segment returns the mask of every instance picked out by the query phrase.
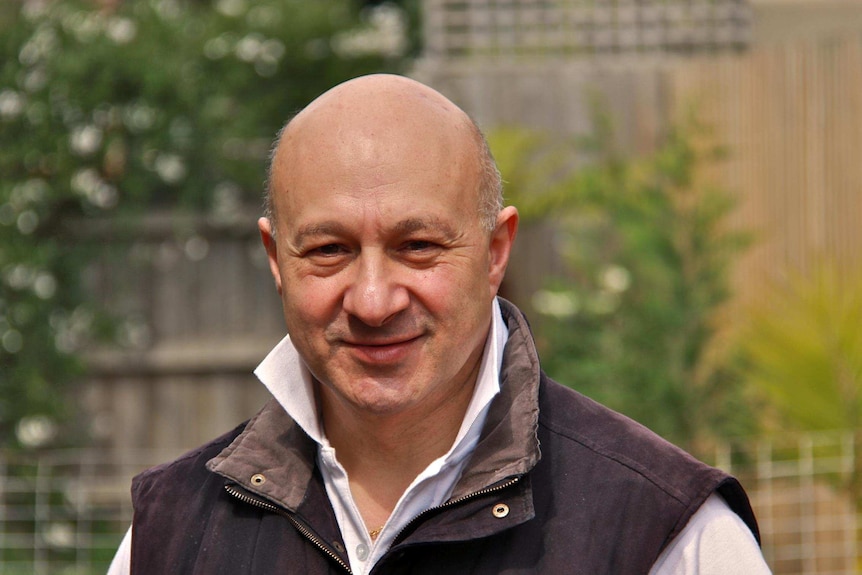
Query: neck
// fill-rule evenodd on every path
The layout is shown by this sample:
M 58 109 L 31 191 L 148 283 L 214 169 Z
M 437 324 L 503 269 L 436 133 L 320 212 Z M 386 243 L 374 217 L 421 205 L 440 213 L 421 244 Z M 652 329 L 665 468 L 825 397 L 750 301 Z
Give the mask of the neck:
M 401 413 L 394 415 L 374 415 L 324 410 L 324 424 L 329 442 L 336 450 L 339 461 L 352 476 L 366 468 L 373 470 L 375 475 L 410 475 L 410 481 L 435 459 L 443 455 L 450 449 L 459 430 L 474 386 L 464 386 L 463 397 L 452 398 L 449 404 L 431 412 L 413 413 Z
M 401 496 L 420 473 L 432 462 L 450 450 L 460 429 L 474 390 L 480 364 L 478 360 L 467 381 L 435 406 L 423 404 L 392 414 L 367 413 L 334 398 L 321 387 L 322 416 L 328 440 L 335 449 L 339 462 L 347 471 L 353 497 L 369 529 L 375 529 L 385 523 Z

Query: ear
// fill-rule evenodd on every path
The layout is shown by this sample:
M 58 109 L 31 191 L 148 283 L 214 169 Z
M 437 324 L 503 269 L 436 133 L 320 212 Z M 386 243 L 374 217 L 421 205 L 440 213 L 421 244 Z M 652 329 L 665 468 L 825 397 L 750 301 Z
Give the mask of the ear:
M 268 261 L 271 273 L 274 279 L 278 293 L 282 295 L 282 284 L 278 261 L 277 245 L 276 240 L 273 234 L 272 225 L 270 219 L 262 216 L 258 221 L 258 227 L 260 231 L 262 242 L 267 254 Z
M 491 235 L 489 247 L 489 280 L 492 297 L 496 295 L 505 273 L 511 251 L 517 232 L 519 217 L 517 209 L 513 206 L 507 206 L 499 213 L 495 228 Z

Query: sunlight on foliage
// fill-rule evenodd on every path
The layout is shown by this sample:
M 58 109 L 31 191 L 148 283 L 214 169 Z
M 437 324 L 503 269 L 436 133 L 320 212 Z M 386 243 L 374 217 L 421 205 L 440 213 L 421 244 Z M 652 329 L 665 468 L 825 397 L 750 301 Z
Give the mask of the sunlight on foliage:
M 822 266 L 807 277 L 800 274 L 793 275 L 784 286 L 774 288 L 767 308 L 753 311 L 749 326 L 741 338 L 741 345 L 747 361 L 745 374 L 748 380 L 765 394 L 769 405 L 775 410 L 778 429 L 813 430 L 856 429 L 862 424 L 862 274 L 843 276 L 830 266 Z

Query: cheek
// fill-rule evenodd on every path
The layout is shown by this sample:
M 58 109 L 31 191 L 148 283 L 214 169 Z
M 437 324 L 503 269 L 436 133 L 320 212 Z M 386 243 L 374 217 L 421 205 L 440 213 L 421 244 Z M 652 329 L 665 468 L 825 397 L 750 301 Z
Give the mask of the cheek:
M 423 271 L 415 280 L 410 288 L 411 293 L 426 307 L 431 308 L 437 308 L 449 298 L 452 287 L 447 275 L 438 269 Z
M 487 278 L 476 272 L 474 268 L 449 265 L 423 271 L 415 283 L 413 291 L 425 307 L 434 312 L 460 314 L 478 307 L 476 304 L 485 299 L 488 293 L 488 283 Z
M 305 329 L 315 326 L 321 327 L 332 321 L 333 316 L 337 315 L 340 289 L 338 285 L 329 278 L 317 278 L 311 277 L 299 278 L 293 277 L 283 283 L 282 300 L 285 318 L 289 329 Z

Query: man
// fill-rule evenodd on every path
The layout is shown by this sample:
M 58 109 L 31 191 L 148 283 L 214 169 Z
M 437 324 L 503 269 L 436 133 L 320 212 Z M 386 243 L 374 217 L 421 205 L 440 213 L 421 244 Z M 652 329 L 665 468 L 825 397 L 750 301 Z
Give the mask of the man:
M 326 92 L 295 117 L 280 134 L 270 167 L 268 216 L 258 222 L 289 333 L 255 372 L 275 397 L 254 419 L 219 439 L 167 465 L 145 472 L 133 482 L 134 524 L 114 563 L 115 572 L 156 573 L 577 573 L 590 574 L 665 573 L 768 573 L 757 543 L 757 527 L 744 492 L 734 479 L 693 459 L 636 424 L 549 380 L 541 371 L 526 320 L 514 306 L 496 297 L 517 229 L 517 209 L 502 206 L 500 179 L 480 132 L 462 111 L 434 90 L 406 78 L 382 75 L 358 78 Z

